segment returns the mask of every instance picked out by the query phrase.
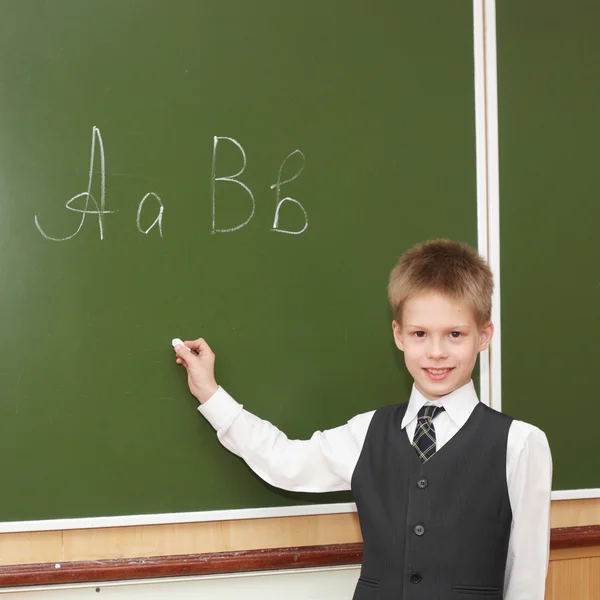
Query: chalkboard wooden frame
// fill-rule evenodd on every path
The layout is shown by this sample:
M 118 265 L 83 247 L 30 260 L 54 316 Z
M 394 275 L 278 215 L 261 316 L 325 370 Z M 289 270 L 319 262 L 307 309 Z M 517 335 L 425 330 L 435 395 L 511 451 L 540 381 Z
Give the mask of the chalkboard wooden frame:
M 73 562 L 57 564 L 53 563 L 7 566 L 0 567 L 0 588 L 24 586 L 57 585 L 61 584 L 117 581 L 171 577 L 177 577 L 289 569 L 359 565 L 362 559 L 362 543 L 352 543 L 304 547 L 284 548 L 175 556 Z M 551 550 L 600 546 L 600 525 L 551 529 Z

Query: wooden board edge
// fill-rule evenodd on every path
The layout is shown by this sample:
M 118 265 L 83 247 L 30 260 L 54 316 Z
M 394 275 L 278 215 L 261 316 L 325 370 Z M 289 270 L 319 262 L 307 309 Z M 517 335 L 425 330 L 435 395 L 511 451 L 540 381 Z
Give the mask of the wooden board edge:
M 190 555 L 84 561 L 57 564 L 51 563 L 5 566 L 0 567 L 0 588 L 9 587 L 91 582 L 100 582 L 168 577 L 232 573 L 359 564 L 362 558 L 362 543 L 328 545 L 239 551 Z
M 317 567 L 327 567 L 360 564 L 362 557 L 362 542 L 329 545 L 253 550 L 187 555 L 71 562 L 58 564 L 50 563 L 0 566 L 0 587 L 10 587 L 110 581 L 229 573 Z M 551 530 L 551 550 L 570 548 L 600 546 L 600 525 L 558 528 Z
M 552 529 L 551 534 L 551 549 L 556 550 L 560 549 L 573 548 L 596 546 L 600 546 L 600 525 L 592 525 L 588 526 L 584 526 L 557 528 Z

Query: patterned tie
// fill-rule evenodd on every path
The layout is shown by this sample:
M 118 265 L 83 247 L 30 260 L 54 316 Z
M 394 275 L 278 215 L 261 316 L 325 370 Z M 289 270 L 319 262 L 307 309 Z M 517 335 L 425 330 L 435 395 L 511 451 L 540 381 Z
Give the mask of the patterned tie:
M 435 428 L 433 424 L 434 417 L 445 409 L 443 407 L 430 405 L 427 405 L 422 407 L 418 414 L 417 424 L 412 444 L 422 462 L 425 462 L 435 454 L 436 450 L 436 439 Z

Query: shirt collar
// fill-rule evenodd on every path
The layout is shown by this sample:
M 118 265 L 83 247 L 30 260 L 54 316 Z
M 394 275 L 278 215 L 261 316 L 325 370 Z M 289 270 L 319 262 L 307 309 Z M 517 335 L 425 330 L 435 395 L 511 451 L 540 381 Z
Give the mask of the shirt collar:
M 412 390 L 407 409 L 401 424 L 402 430 L 411 422 L 416 419 L 421 408 L 425 405 L 443 406 L 449 417 L 459 429 L 464 425 L 470 416 L 473 410 L 479 401 L 474 386 L 472 379 L 468 383 L 447 395 L 443 396 L 440 400 L 431 400 L 422 395 L 413 383 Z

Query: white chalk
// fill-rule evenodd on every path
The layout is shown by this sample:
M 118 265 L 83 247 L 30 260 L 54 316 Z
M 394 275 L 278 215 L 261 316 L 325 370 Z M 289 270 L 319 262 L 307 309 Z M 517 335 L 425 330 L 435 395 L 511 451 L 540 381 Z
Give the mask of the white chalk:
M 191 352 L 194 352 L 189 347 L 185 346 L 185 345 L 182 340 L 178 338 L 174 338 L 172 341 L 173 348 L 174 347 L 178 346 L 176 345 L 181 345 L 183 346 Z

